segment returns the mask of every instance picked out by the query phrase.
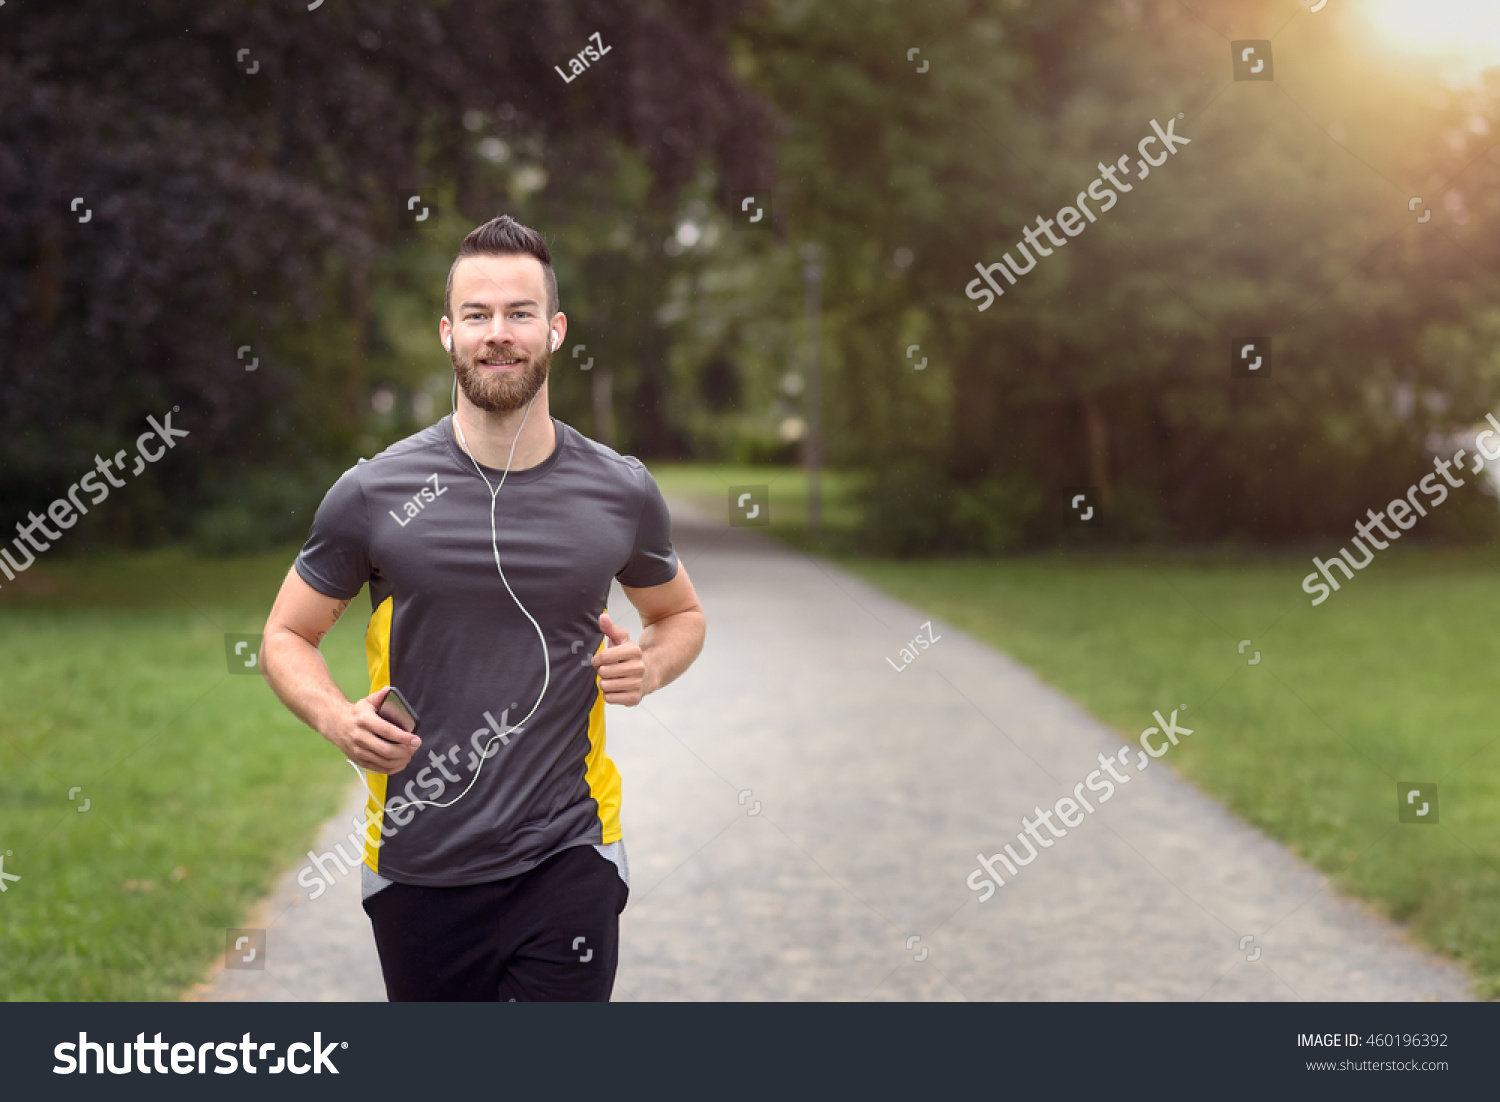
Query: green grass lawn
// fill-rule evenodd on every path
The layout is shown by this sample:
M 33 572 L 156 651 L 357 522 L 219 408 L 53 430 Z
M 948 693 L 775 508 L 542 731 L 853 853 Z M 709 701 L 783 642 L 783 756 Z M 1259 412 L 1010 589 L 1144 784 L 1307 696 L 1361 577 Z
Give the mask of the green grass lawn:
M 703 465 L 652 462 L 649 468 L 664 493 L 671 493 L 721 517 L 728 517 L 730 487 L 766 486 L 773 534 L 787 543 L 803 549 L 851 549 L 860 514 L 851 499 L 861 483 L 860 475 L 847 471 L 825 470 L 821 478 L 821 539 L 814 539 L 808 534 L 808 481 L 806 471 L 795 467 Z
M 43 561 L 0 591 L 0 668 L 5 671 L 7 702 L 0 714 L 0 846 L 6 873 L 20 876 L 0 898 L 0 997 L 9 1000 L 145 1000 L 177 998 L 223 952 L 225 934 L 303 852 L 354 777 L 340 755 L 286 712 L 259 676 L 228 676 L 223 634 L 258 633 L 295 548 L 274 555 L 230 561 L 206 561 L 175 551 Z M 349 616 L 325 641 L 324 651 L 345 690 L 363 692 L 362 616 Z
M 988 560 L 886 561 L 839 554 L 841 563 L 880 588 L 1008 652 L 1128 738 L 1152 724 L 1151 711 L 1187 705 L 1184 719 L 1197 732 L 1171 753 L 1172 768 L 1328 873 L 1346 890 L 1369 899 L 1428 943 L 1467 962 L 1485 996 L 1500 996 L 1500 610 L 1500 556 L 1489 550 L 1391 549 L 1316 609 L 1300 588 L 1310 556 L 1067 554 Z M 1397 821 L 1397 781 L 1438 782 L 1438 824 L 1404 826 Z M 713 485 L 715 471 L 665 469 L 658 478 L 666 491 L 692 494 Z M 802 500 L 797 471 L 772 471 L 785 502 Z M 808 544 L 792 507 L 790 543 Z M 733 470 L 735 481 L 768 482 Z M 836 508 L 833 515 L 851 525 L 849 510 Z M 775 510 L 770 534 L 783 535 Z

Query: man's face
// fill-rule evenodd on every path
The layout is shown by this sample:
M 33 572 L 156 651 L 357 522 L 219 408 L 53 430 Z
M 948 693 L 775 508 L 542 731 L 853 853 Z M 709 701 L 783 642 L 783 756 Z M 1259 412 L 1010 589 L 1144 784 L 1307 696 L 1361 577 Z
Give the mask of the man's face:
M 551 357 L 545 274 L 541 263 L 531 256 L 478 256 L 460 260 L 453 277 L 451 333 L 454 344 L 450 354 L 459 385 L 472 404 L 488 412 L 508 412 L 525 406 L 538 392 L 548 377 Z

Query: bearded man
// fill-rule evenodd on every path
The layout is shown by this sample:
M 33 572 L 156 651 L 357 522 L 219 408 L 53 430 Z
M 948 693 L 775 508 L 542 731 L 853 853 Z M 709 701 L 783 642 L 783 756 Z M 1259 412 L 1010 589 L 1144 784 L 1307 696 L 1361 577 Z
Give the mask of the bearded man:
M 368 787 L 362 889 L 391 1000 L 608 1000 L 612 987 L 629 874 L 620 830 L 620 776 L 605 751 L 605 704 L 633 705 L 679 676 L 702 650 L 706 617 L 672 545 L 670 515 L 653 478 L 639 461 L 590 440 L 549 414 L 547 373 L 567 330 L 547 244 L 537 232 L 503 215 L 469 232 L 451 266 L 438 333 L 456 374 L 455 413 L 346 471 L 326 496 L 266 623 L 260 666 L 285 706 L 348 757 Z M 371 693 L 351 703 L 333 681 L 318 646 L 355 597 L 368 584 L 371 612 L 365 640 Z M 611 621 L 605 606 L 613 578 L 642 616 L 639 642 Z M 392 685 L 419 719 L 413 731 L 377 715 Z

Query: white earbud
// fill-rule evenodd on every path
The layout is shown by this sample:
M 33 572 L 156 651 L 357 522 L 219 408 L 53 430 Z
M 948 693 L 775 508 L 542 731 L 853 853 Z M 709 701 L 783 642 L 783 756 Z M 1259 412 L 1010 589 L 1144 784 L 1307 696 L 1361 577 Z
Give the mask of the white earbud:
M 451 332 L 445 339 L 445 348 L 451 353 L 453 352 L 454 344 Z

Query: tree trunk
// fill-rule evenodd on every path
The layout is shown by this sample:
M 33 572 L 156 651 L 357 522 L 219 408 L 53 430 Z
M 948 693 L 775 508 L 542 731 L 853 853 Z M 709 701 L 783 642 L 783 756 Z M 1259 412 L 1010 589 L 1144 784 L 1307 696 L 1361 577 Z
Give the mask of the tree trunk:
M 1090 482 L 1100 494 L 1101 503 L 1106 507 L 1110 505 L 1112 496 L 1110 478 L 1108 428 L 1102 405 L 1096 395 L 1089 395 L 1083 399 L 1088 452 Z
M 615 448 L 615 442 L 612 409 L 612 379 L 609 367 L 598 367 L 591 383 L 591 394 L 594 429 L 594 439 L 605 446 Z
M 357 431 L 365 416 L 364 403 L 368 386 L 368 355 L 370 320 L 370 275 L 368 265 L 358 261 L 349 272 L 349 307 L 353 329 L 350 353 L 350 362 L 346 395 L 346 407 L 351 417 L 350 431 Z
M 959 358 L 955 364 L 953 393 L 950 417 L 950 437 L 949 470 L 959 478 L 977 477 L 993 466 L 997 458 L 1003 461 L 1011 457 L 996 455 L 994 428 L 1000 411 L 993 400 L 994 390 L 978 351 L 971 350 L 966 356 Z

